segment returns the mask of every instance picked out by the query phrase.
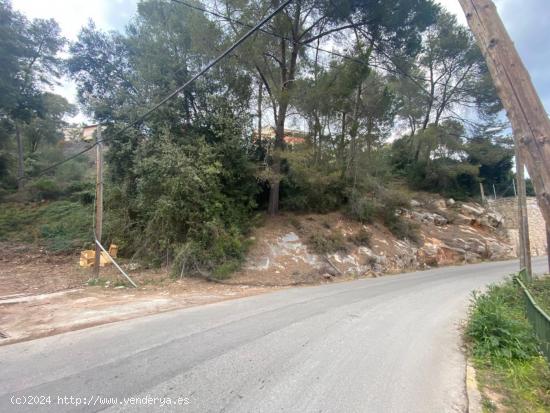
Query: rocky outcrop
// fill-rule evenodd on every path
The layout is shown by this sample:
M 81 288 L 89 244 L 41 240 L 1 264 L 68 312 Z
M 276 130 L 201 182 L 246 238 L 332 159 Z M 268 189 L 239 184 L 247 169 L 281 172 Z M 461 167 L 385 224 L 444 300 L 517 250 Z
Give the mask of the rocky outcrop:
M 323 215 L 282 216 L 269 220 L 264 227 L 257 229 L 254 235 L 256 242 L 249 255 L 245 267 L 232 279 L 239 283 L 254 280 L 264 284 L 290 284 L 333 279 L 337 277 L 378 276 L 383 274 L 430 268 L 438 266 L 512 258 L 514 250 L 502 232 L 503 218 L 499 213 L 475 203 L 462 203 L 451 200 L 438 199 L 428 202 L 412 201 L 411 208 L 400 211 L 402 218 L 417 222 L 421 238 L 419 245 L 407 240 L 396 239 L 381 223 L 363 225 L 338 213 Z M 324 254 L 315 253 L 309 244 L 312 234 L 337 234 L 342 243 L 335 252 Z M 361 245 L 356 245 L 357 234 L 361 232 L 369 233 L 369 240 Z

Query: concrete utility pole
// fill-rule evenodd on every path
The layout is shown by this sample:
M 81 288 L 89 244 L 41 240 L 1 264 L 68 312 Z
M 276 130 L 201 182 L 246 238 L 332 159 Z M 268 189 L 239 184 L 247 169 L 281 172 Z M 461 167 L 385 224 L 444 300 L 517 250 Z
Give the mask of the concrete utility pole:
M 524 165 L 519 154 L 517 147 L 516 148 L 516 172 L 518 195 L 518 237 L 520 242 L 520 246 L 518 254 L 520 257 L 520 270 L 525 269 L 527 272 L 528 279 L 531 279 L 532 274 L 531 255 L 529 233 L 528 215 L 526 197 L 526 189 L 524 173 Z
M 100 243 L 102 236 L 103 206 L 103 160 L 101 136 L 101 125 L 99 124 L 96 131 L 96 178 L 95 227 L 95 237 Z M 95 277 L 99 278 L 100 266 L 101 249 L 94 239 L 95 249 L 95 260 L 94 269 Z
M 539 205 L 546 223 L 550 225 L 550 121 L 528 73 L 498 14 L 495 6 L 492 0 L 459 0 L 464 11 L 469 25 L 485 58 L 499 96 L 511 122 L 516 143 L 534 185 Z

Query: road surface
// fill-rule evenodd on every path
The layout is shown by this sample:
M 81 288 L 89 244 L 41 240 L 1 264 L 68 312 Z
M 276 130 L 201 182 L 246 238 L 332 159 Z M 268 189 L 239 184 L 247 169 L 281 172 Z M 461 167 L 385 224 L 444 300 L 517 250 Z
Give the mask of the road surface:
M 104 411 L 253 412 L 464 412 L 467 408 L 465 389 L 465 361 L 461 346 L 460 322 L 465 318 L 471 292 L 506 276 L 518 267 L 514 261 L 434 269 L 429 271 L 311 287 L 287 289 L 268 294 L 176 311 L 102 326 L 22 343 L 0 347 L 0 411 Z M 535 270 L 543 271 L 546 259 L 534 261 Z M 38 408 L 28 402 L 43 403 Z

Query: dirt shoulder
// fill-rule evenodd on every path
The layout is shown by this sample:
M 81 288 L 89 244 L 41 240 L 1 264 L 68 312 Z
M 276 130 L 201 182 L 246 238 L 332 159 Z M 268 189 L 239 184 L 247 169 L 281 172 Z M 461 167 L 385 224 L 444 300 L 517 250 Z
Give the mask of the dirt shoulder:
M 106 323 L 138 317 L 156 313 L 253 295 L 276 289 L 272 287 L 237 285 L 225 285 L 192 278 L 173 280 L 164 269 L 152 270 L 139 270 L 129 273 L 140 287 L 136 289 L 124 286 L 113 267 L 102 268 L 100 281 L 95 285 L 89 285 L 88 280 L 92 279 L 92 270 L 78 267 L 78 255 L 55 255 L 30 245 L 14 245 L 2 243 L 0 247 L 0 331 L 5 338 L 0 338 L 0 345 L 8 344 Z
M 173 279 L 166 269 L 142 269 L 125 260 L 119 261 L 140 288 L 129 288 L 113 266 L 102 268 L 100 280 L 89 282 L 94 277 L 91 269 L 79 267 L 79 254 L 53 254 L 30 244 L 0 242 L 0 345 L 116 321 L 182 308 L 252 295 L 296 285 L 309 285 L 355 279 L 486 260 L 502 260 L 510 257 L 511 247 L 498 233 L 499 220 L 477 205 L 449 206 L 439 199 L 437 205 L 431 201 L 402 213 L 405 219 L 416 223 L 421 241 L 420 245 L 398 238 L 379 222 L 364 225 L 336 212 L 328 214 L 284 214 L 268 220 L 250 235 L 253 245 L 241 269 L 222 284 L 195 278 Z M 330 244 L 333 250 L 318 249 Z

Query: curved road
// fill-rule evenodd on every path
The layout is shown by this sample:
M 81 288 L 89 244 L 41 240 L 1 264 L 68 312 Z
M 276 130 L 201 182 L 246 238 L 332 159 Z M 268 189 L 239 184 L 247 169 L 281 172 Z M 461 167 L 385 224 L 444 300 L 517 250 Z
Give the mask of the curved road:
M 463 412 L 467 410 L 465 391 L 465 360 L 461 349 L 460 324 L 465 317 L 471 292 L 506 276 L 518 268 L 515 261 L 435 269 L 421 272 L 312 287 L 287 289 L 272 293 L 130 320 L 27 342 L 0 347 L 0 411 L 99 411 L 258 412 Z M 29 402 L 28 396 L 39 396 L 30 400 L 45 403 L 40 407 L 13 403 Z M 543 271 L 546 259 L 536 259 L 533 264 L 536 270 Z

